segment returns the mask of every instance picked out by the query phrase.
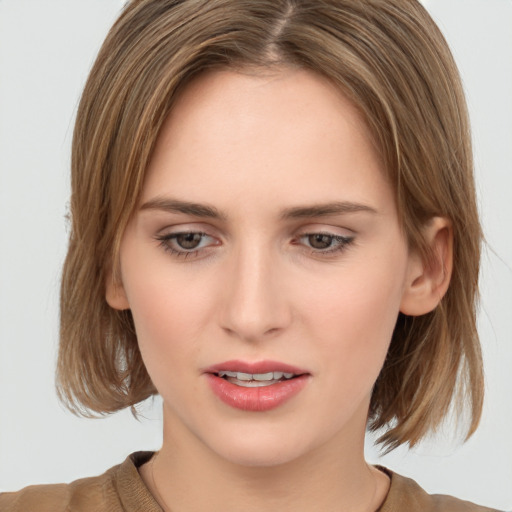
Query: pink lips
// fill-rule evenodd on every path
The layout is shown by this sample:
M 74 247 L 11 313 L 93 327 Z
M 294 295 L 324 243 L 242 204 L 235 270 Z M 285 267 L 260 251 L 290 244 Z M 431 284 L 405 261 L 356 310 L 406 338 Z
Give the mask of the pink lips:
M 210 386 L 215 395 L 226 404 L 241 410 L 260 412 L 274 409 L 290 399 L 302 390 L 309 380 L 310 374 L 302 369 L 278 362 L 272 361 L 263 361 L 254 363 L 232 360 L 208 367 L 204 371 Z M 218 375 L 219 371 L 240 372 L 254 374 L 262 374 L 272 372 L 294 373 L 296 377 L 260 387 L 243 387 L 228 381 Z

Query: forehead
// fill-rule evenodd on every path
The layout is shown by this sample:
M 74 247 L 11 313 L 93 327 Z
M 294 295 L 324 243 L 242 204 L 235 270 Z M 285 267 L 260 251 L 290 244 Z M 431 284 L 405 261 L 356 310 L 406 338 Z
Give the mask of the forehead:
M 159 145 L 179 142 L 181 136 L 190 137 L 190 129 L 199 137 L 208 132 L 209 138 L 230 128 L 239 135 L 231 143 L 258 135 L 256 128 L 262 128 L 268 139 L 273 139 L 274 131 L 280 129 L 279 121 L 287 122 L 289 135 L 294 136 L 294 130 L 304 130 L 309 124 L 311 136 L 322 135 L 343 124 L 351 131 L 356 131 L 363 137 L 371 138 L 369 131 L 357 109 L 333 83 L 319 74 L 303 69 L 283 67 L 270 69 L 250 68 L 240 71 L 225 69 L 202 74 L 187 85 L 178 97 L 163 127 L 158 141 Z M 216 128 L 222 128 L 221 132 L 217 132 Z
M 379 156 L 372 143 L 369 131 L 358 111 L 336 86 L 321 76 L 305 70 L 285 68 L 264 73 L 227 70 L 212 72 L 199 77 L 186 87 L 177 100 L 161 131 L 148 168 L 142 199 L 165 192 L 178 191 L 192 200 L 204 200 L 204 193 L 221 195 L 228 188 L 245 199 L 255 194 L 268 200 L 281 198 L 279 194 L 284 188 L 300 202 L 329 199 L 330 191 L 344 189 L 357 196 L 363 190 L 382 189 L 385 179 Z M 352 197 L 361 202 L 362 197 Z

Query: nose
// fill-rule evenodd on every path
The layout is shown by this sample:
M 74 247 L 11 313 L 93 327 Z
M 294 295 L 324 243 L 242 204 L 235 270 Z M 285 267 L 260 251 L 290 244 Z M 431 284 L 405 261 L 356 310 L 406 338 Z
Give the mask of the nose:
M 247 341 L 256 341 L 265 339 L 282 331 L 289 325 L 292 317 L 289 298 L 285 284 L 285 277 L 279 267 L 279 258 L 270 251 L 263 248 L 254 250 L 254 244 L 252 249 L 241 249 L 226 262 L 226 274 L 223 278 L 223 289 L 224 297 L 221 318 L 221 327 L 231 335 Z

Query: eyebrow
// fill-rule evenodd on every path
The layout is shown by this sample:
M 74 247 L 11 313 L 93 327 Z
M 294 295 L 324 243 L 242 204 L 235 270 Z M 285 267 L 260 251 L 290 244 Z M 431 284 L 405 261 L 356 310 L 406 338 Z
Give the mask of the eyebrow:
M 365 212 L 375 214 L 379 213 L 375 209 L 367 205 L 346 201 L 326 203 L 292 207 L 283 210 L 280 216 L 281 220 L 286 220 L 322 217 L 352 213 Z M 225 221 L 228 217 L 225 213 L 210 205 L 185 201 L 169 198 L 157 197 L 146 202 L 141 206 L 140 210 L 161 210 L 173 213 L 180 213 L 201 218 L 211 218 Z
M 210 218 L 222 220 L 226 220 L 227 216 L 222 212 L 213 206 L 169 198 L 157 197 L 145 203 L 141 206 L 140 210 L 161 210 L 173 213 L 181 213 L 198 217 Z
M 282 213 L 280 218 L 283 220 L 319 217 L 361 212 L 366 212 L 374 214 L 379 213 L 373 208 L 363 204 L 346 201 L 342 201 L 338 202 L 331 202 L 323 204 L 317 204 L 287 208 Z

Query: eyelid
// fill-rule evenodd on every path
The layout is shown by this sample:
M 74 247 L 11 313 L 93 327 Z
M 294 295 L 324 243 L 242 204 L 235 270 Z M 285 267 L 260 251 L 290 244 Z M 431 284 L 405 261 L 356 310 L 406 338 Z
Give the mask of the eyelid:
M 326 255 L 330 253 L 341 252 L 354 242 L 355 236 L 351 235 L 349 236 L 341 235 L 337 235 L 332 233 L 324 232 L 313 232 L 311 233 L 305 233 L 299 236 L 299 240 L 304 238 L 308 238 L 314 236 L 325 236 L 330 238 L 337 243 L 334 246 L 321 249 L 309 247 L 311 253 L 320 255 L 322 254 Z
M 185 259 L 190 258 L 194 258 L 200 254 L 198 253 L 206 253 L 210 247 L 220 245 L 218 238 L 206 232 L 200 228 L 184 228 L 180 226 L 181 229 L 168 230 L 171 228 L 162 229 L 154 238 L 158 241 L 160 247 L 165 251 L 176 257 L 181 257 Z M 202 238 L 198 247 L 189 249 L 173 247 L 173 244 L 180 235 L 186 235 L 189 234 L 200 235 Z M 205 246 L 201 246 L 206 236 L 215 242 L 210 243 Z
M 335 236 L 351 236 L 355 234 L 356 230 L 350 227 L 343 225 L 334 224 L 318 222 L 314 222 L 306 225 L 301 225 L 297 230 L 297 232 L 302 233 L 320 233 L 327 234 Z
M 185 228 L 181 226 L 178 230 L 175 225 L 170 232 L 171 227 L 166 228 L 159 233 L 154 237 L 163 249 L 175 257 L 190 258 L 195 258 L 202 254 L 206 256 L 212 247 L 221 245 L 222 243 L 219 238 L 204 231 L 196 227 Z M 298 233 L 292 238 L 291 245 L 301 245 L 303 250 L 312 255 L 327 257 L 333 257 L 347 249 L 353 243 L 355 238 L 355 234 L 346 234 L 336 233 L 334 229 L 317 228 L 311 227 L 312 229 Z M 198 246 L 193 248 L 179 247 L 176 241 L 179 236 L 188 234 L 199 235 L 201 239 Z M 323 236 L 328 237 L 328 246 L 321 248 L 316 248 L 309 245 L 303 239 L 316 236 Z M 207 239 L 211 239 L 213 242 L 202 245 Z

